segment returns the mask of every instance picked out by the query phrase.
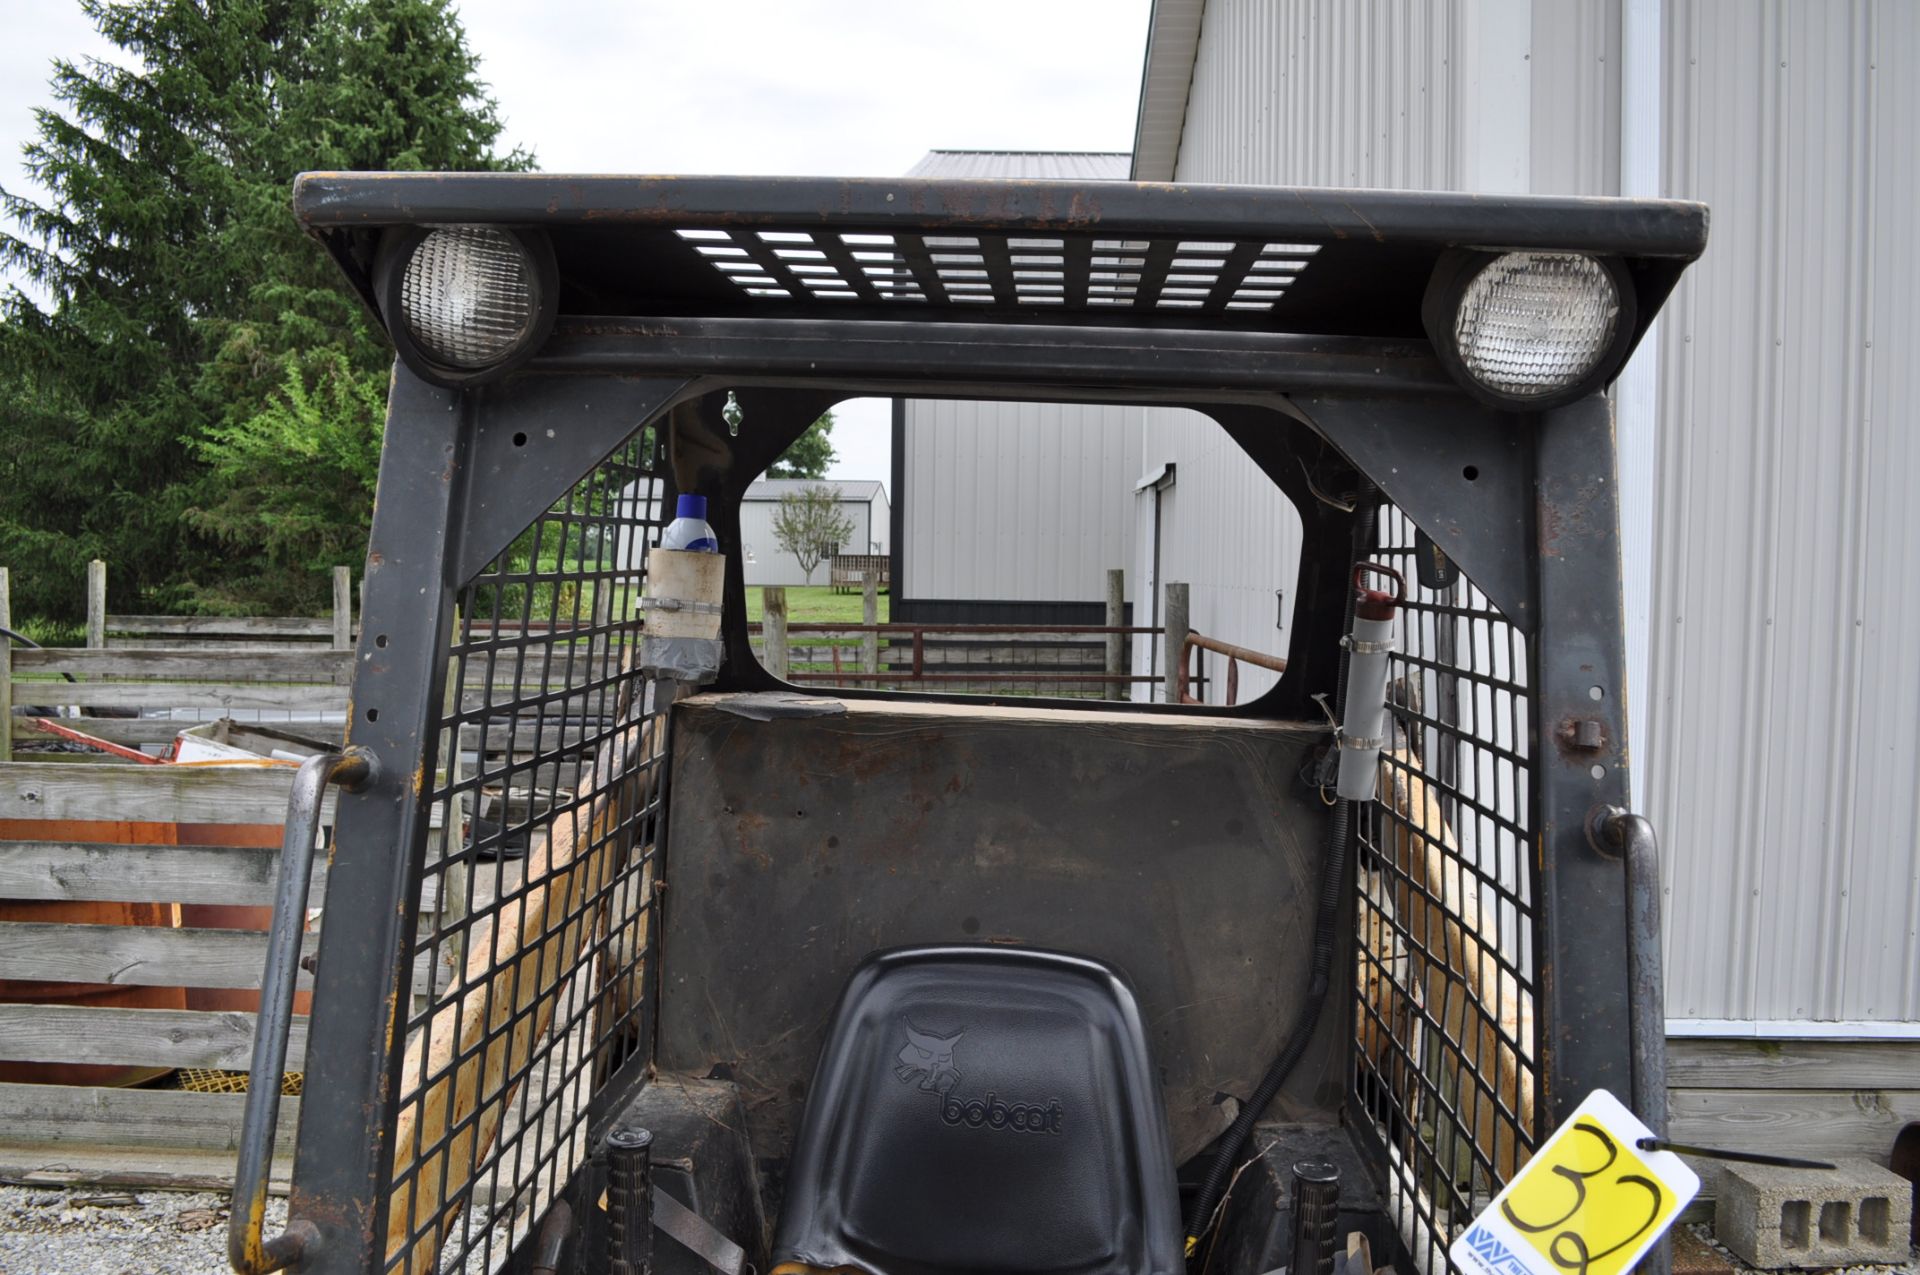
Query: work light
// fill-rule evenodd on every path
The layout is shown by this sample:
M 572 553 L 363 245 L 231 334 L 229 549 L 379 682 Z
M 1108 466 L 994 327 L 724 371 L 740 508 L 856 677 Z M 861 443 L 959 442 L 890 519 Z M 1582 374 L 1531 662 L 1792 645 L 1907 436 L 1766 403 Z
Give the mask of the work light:
M 1436 268 L 1423 307 L 1423 319 L 1437 352 L 1463 386 L 1485 401 L 1501 407 L 1536 409 L 1559 405 L 1586 394 L 1616 371 L 1632 335 L 1633 296 L 1630 282 L 1616 263 L 1583 254 L 1557 251 L 1463 252 L 1449 253 Z
M 544 236 L 484 225 L 455 225 L 399 231 L 382 244 L 379 288 L 389 331 L 404 362 L 428 381 L 454 387 L 478 384 L 502 376 L 534 353 L 550 330 L 555 310 L 557 279 L 552 252 Z

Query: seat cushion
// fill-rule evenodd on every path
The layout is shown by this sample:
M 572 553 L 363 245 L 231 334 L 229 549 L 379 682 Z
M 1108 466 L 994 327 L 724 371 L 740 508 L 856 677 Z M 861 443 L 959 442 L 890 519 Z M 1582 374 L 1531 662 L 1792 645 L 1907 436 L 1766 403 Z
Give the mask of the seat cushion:
M 1134 996 L 1119 972 L 1089 959 L 1024 949 L 963 946 L 899 949 L 870 956 L 851 977 L 836 1010 L 797 1137 L 776 1238 L 775 1261 L 788 1267 L 858 1268 L 881 1275 L 940 1275 L 986 1271 L 1169 1275 L 1181 1268 L 1177 1189 L 1166 1124 Z

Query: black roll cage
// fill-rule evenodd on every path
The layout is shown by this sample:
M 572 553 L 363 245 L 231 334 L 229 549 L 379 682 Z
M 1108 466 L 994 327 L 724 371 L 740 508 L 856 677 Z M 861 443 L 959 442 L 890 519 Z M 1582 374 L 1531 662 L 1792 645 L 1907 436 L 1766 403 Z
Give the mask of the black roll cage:
M 827 405 L 857 395 L 1132 403 L 1189 407 L 1212 416 L 1302 511 L 1305 539 L 1285 676 L 1265 697 L 1212 716 L 1318 718 L 1313 696 L 1332 692 L 1354 515 L 1312 494 L 1371 485 L 1431 538 L 1530 641 L 1531 807 L 1542 893 L 1537 931 L 1544 1119 L 1550 1126 L 1595 1088 L 1630 1089 L 1628 936 L 1623 868 L 1588 838 L 1592 812 L 1629 803 L 1613 423 L 1603 391 L 1542 413 L 1496 410 L 1451 380 L 1420 323 L 1423 291 L 1444 254 L 1461 248 L 1575 251 L 1617 259 L 1635 290 L 1635 329 L 1624 360 L 1705 240 L 1706 210 L 1680 202 L 1103 183 L 319 173 L 298 180 L 293 209 L 384 322 L 374 269 L 384 234 L 425 226 L 481 223 L 548 238 L 558 267 L 558 322 L 532 360 L 496 383 L 443 389 L 402 363 L 395 371 L 346 740 L 375 758 L 373 781 L 339 797 L 330 892 L 365 902 L 365 915 L 324 929 L 290 1213 L 313 1231 L 300 1269 L 328 1274 L 385 1270 L 382 1219 L 407 1013 L 402 1002 L 428 816 L 425 796 L 458 591 L 624 440 L 652 425 L 667 449 L 666 491 L 708 491 L 722 544 L 738 545 L 738 496 Z M 776 688 L 748 648 L 744 585 L 736 567 L 726 593 L 724 691 Z M 1269 308 L 1234 302 L 1274 245 L 1315 250 Z M 962 302 L 938 259 L 942 240 L 973 240 L 991 302 Z M 1054 244 L 1061 302 L 1033 303 L 1017 274 L 1023 241 Z M 697 251 L 719 243 L 778 283 L 780 295 L 752 296 Z M 780 236 L 805 236 L 848 293 L 808 286 Z M 1183 258 L 1224 262 L 1188 305 L 1162 306 Z M 896 273 L 884 289 L 852 253 L 867 241 Z M 754 426 L 731 436 L 719 412 L 730 391 Z M 1103 292 L 1105 274 L 1139 274 L 1130 293 Z

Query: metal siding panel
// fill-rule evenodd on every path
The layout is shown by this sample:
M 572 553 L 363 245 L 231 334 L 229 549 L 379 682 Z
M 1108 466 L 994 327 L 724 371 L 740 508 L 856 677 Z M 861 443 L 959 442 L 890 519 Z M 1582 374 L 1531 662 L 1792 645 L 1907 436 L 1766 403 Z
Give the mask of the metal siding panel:
M 1535 0 L 1532 6 L 1531 66 L 1534 83 L 1530 156 L 1531 192 L 1540 194 L 1601 195 L 1619 194 L 1621 0 L 1574 5 L 1548 0 Z
M 1384 7 L 1354 6 L 1327 0 L 1209 0 L 1201 29 L 1176 173 L 1184 181 L 1444 189 L 1458 186 L 1457 135 L 1462 122 L 1456 76 L 1460 3 L 1429 4 L 1422 0 L 1396 0 Z M 1590 103 L 1581 118 L 1599 113 Z
M 1920 105 L 1912 79 L 1886 71 L 1920 62 L 1920 11 L 1897 0 L 1816 6 L 1724 0 L 1669 0 L 1666 38 L 1666 192 L 1714 205 L 1714 244 L 1671 303 L 1663 327 L 1649 724 L 1638 748 L 1647 803 L 1669 844 L 1669 1007 L 1678 1018 L 1920 1020 L 1920 664 L 1908 654 L 1920 622 L 1920 592 L 1875 584 L 1906 580 L 1920 556 L 1920 522 L 1907 513 L 1920 471 L 1911 419 L 1920 271 L 1910 227 L 1920 188 L 1909 131 Z M 1320 0 L 1210 0 L 1203 20 L 1176 171 L 1179 180 L 1457 189 L 1465 168 L 1460 146 L 1476 119 L 1459 71 L 1471 53 L 1462 4 L 1400 0 L 1382 12 Z M 1535 191 L 1598 194 L 1618 189 L 1620 2 L 1591 6 L 1533 5 L 1530 168 Z M 1191 483 L 1182 515 L 1162 536 L 1167 578 L 1194 576 Z M 1190 445 L 1166 412 L 1149 412 L 1142 464 L 1157 464 Z M 1194 624 L 1255 624 L 1250 609 L 1205 611 L 1196 585 Z
M 913 598 L 1008 601 L 1083 601 L 1103 599 L 1105 570 L 1128 564 L 1133 542 L 1132 512 L 1125 498 L 1137 476 L 1140 407 L 913 400 L 906 404 L 907 487 L 902 493 L 906 595 Z
M 1714 205 L 1714 245 L 1682 285 L 1662 334 L 1662 417 L 1647 798 L 1669 848 L 1669 1008 L 1680 1018 L 1910 1021 L 1920 1016 L 1916 842 L 1920 842 L 1920 669 L 1909 655 L 1920 605 L 1882 581 L 1905 581 L 1920 553 L 1910 494 L 1920 479 L 1920 450 L 1911 441 L 1911 352 L 1920 346 L 1911 297 L 1917 268 L 1910 227 L 1918 166 L 1907 133 L 1920 107 L 1912 86 L 1878 70 L 1920 56 L 1920 21 L 1901 3 L 1812 6 L 1673 0 L 1668 19 L 1668 192 Z
M 1912 494 L 1920 481 L 1920 431 L 1912 427 L 1920 390 L 1913 352 L 1920 349 L 1920 259 L 1912 232 L 1915 207 L 1920 207 L 1920 165 L 1915 162 L 1911 123 L 1920 117 L 1920 83 L 1907 71 L 1920 53 L 1920 7 L 1891 1 L 1872 7 L 1867 101 L 1865 251 L 1861 354 L 1866 445 L 1858 459 L 1864 491 L 1862 518 L 1866 548 L 1860 574 L 1878 586 L 1855 618 L 1864 653 L 1860 762 L 1852 807 L 1864 815 L 1855 830 L 1867 849 L 1856 856 L 1850 888 L 1856 901 L 1852 948 L 1857 960 L 1874 967 L 1846 991 L 1844 1018 L 1920 1021 L 1920 668 L 1910 654 L 1920 626 L 1920 591 L 1894 586 L 1909 581 L 1920 558 L 1920 520 L 1911 515 Z
M 1190 585 L 1190 626 L 1194 632 L 1272 654 L 1285 654 L 1284 635 L 1275 630 L 1274 589 L 1291 589 L 1297 576 L 1302 531 L 1298 511 L 1212 419 L 1186 409 L 1147 409 L 1149 440 L 1141 459 L 1150 468 L 1171 461 L 1177 465 L 1175 483 L 1163 497 L 1161 537 L 1162 579 Z M 1250 700 L 1271 686 L 1278 677 L 1264 670 L 1244 666 L 1239 673 L 1240 700 Z M 1209 702 L 1224 703 L 1225 664 L 1218 656 L 1208 656 Z

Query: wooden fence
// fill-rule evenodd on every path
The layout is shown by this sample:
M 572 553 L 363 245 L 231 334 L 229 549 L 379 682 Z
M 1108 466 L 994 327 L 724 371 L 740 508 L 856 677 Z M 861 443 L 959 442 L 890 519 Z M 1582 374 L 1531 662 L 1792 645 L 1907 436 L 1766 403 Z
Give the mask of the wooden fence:
M 880 589 L 891 591 L 891 557 L 886 555 L 852 555 L 840 554 L 830 558 L 830 584 L 835 592 L 850 592 L 860 590 L 867 575 L 873 574 Z
M 862 573 L 863 617 L 862 623 L 791 623 L 784 587 L 768 586 L 762 590 L 763 621 L 748 627 L 763 665 L 776 676 L 803 685 L 924 689 L 952 693 L 1011 694 L 1126 700 L 1136 684 L 1154 685 L 1164 680 L 1157 675 L 1132 673 L 1132 641 L 1160 636 L 1163 629 L 1125 625 L 1122 571 L 1108 571 L 1104 625 L 879 623 L 876 604 L 882 573 L 870 567 Z
M 291 768 L 207 768 L 135 764 L 120 758 L 38 754 L 13 750 L 43 736 L 23 729 L 13 705 L 257 713 L 322 742 L 337 742 L 343 730 L 352 664 L 351 587 L 344 567 L 335 572 L 332 616 L 253 618 L 114 616 L 105 612 L 105 567 L 96 562 L 88 573 L 87 647 L 31 650 L 0 642 L 0 1106 L 11 1118 L 0 1129 L 0 1177 L 53 1181 L 75 1172 L 105 1179 L 208 1184 L 228 1175 L 243 1103 L 228 1075 L 248 1066 Z M 66 718 L 59 724 L 153 753 L 193 722 L 153 716 Z M 466 903 L 464 881 L 449 872 L 447 890 L 423 900 L 422 925 L 445 922 Z M 324 855 L 311 894 L 319 913 L 305 944 L 311 956 L 326 916 Z M 413 976 L 415 996 L 428 996 L 450 976 L 421 959 Z M 305 1047 L 304 994 L 292 1034 L 288 1069 L 299 1071 Z M 291 1139 L 300 1102 L 291 1096 L 282 1104 L 281 1142 Z M 0 568 L 0 625 L 10 625 L 7 572 Z M 429 854 L 439 854 L 438 817 Z

